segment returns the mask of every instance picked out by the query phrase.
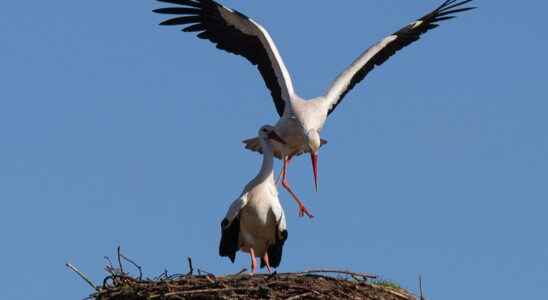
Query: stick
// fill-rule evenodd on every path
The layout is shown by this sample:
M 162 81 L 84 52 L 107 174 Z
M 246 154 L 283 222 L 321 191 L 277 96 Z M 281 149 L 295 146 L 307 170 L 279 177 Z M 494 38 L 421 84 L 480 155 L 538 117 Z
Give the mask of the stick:
M 232 276 L 238 276 L 242 274 L 247 271 L 247 268 L 244 268 L 237 273 Z
M 409 296 L 405 294 L 400 293 L 393 290 L 388 289 L 384 289 L 384 291 L 385 291 L 400 298 L 405 299 L 409 299 Z
M 110 267 L 110 269 L 114 269 L 112 262 L 108 256 L 104 256 L 104 258 L 108 263 L 107 267 Z
M 188 257 L 187 260 L 188 260 L 189 272 L 188 271 L 187 275 L 193 275 L 193 271 L 194 271 L 192 263 L 192 261 L 191 257 Z
M 403 299 L 409 299 L 409 295 L 401 293 L 396 291 L 391 288 L 384 287 L 380 286 L 377 286 L 373 285 L 372 287 L 376 289 L 380 289 L 397 297 Z
M 241 291 L 255 291 L 260 289 L 258 288 L 243 287 L 241 288 L 232 288 L 210 289 L 194 290 L 184 291 L 167 293 L 162 295 L 153 295 L 149 297 L 151 299 L 160 297 L 164 296 L 165 297 L 181 295 L 197 294 L 204 293 L 220 292 Z
M 99 291 L 101 290 L 84 274 L 71 264 L 72 263 L 67 262 L 65 265 L 77 274 L 91 286 L 94 290 Z
M 285 300 L 294 300 L 301 299 L 305 298 L 314 294 L 315 293 L 309 292 L 305 292 L 307 293 L 304 293 L 294 296 L 288 298 Z
M 335 273 L 349 275 L 353 276 L 357 276 L 365 278 L 370 278 L 375 279 L 378 277 L 375 275 L 364 273 L 359 273 L 343 270 L 308 270 L 303 273 Z
M 215 278 L 217 277 L 214 275 L 214 274 L 204 270 L 198 269 L 198 272 L 201 277 L 202 272 L 203 273 L 207 275 L 209 275 Z
M 121 248 L 119 245 L 117 248 L 118 261 L 121 274 L 124 274 L 123 268 L 121 260 Z
M 126 256 L 119 252 L 119 257 L 127 261 L 136 267 L 139 271 L 139 280 L 142 280 L 142 270 L 141 266 L 137 265 L 134 261 L 126 257 Z
M 216 282 L 209 277 L 211 275 L 206 275 L 205 277 L 210 283 L 214 283 Z

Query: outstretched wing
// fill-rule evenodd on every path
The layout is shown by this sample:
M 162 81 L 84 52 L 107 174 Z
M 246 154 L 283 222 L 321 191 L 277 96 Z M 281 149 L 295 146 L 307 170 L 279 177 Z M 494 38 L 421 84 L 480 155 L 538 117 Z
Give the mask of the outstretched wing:
M 177 17 L 164 21 L 160 25 L 185 25 L 184 32 L 197 32 L 199 38 L 208 40 L 214 43 L 218 48 L 244 57 L 259 69 L 267 87 L 270 91 L 279 116 L 284 115 L 285 103 L 294 92 L 292 82 L 286 67 L 279 53 L 275 44 L 267 31 L 258 23 L 239 12 L 223 6 L 211 0 L 157 0 L 168 3 L 176 4 L 180 6 L 157 9 L 153 11 L 157 13 L 177 15 Z
M 476 7 L 465 7 L 463 6 L 473 0 L 467 0 L 456 3 L 458 0 L 447 0 L 438 8 L 414 22 L 404 27 L 398 31 L 384 39 L 367 50 L 347 69 L 334 81 L 324 98 L 329 108 L 328 114 L 331 114 L 344 97 L 357 83 L 361 82 L 370 71 L 376 66 L 382 65 L 383 63 L 398 51 L 418 40 L 426 32 L 439 26 L 438 22 L 455 18 L 454 14 L 474 9 Z

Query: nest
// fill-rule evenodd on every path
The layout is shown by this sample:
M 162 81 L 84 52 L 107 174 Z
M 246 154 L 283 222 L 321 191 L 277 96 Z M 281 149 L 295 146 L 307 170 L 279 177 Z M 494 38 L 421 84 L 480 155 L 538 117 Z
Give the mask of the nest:
M 290 300 L 303 299 L 344 299 L 399 300 L 417 300 L 412 294 L 394 284 L 384 281 L 377 280 L 375 275 L 338 270 L 312 270 L 294 273 L 248 274 L 245 269 L 235 275 L 217 276 L 199 269 L 195 275 L 191 258 L 188 258 L 189 270 L 187 274 L 168 275 L 167 271 L 154 279 L 143 279 L 142 268 L 133 261 L 122 254 L 118 247 L 118 267 L 114 267 L 110 259 L 106 257 L 108 264 L 105 268 L 108 274 L 100 286 L 95 285 L 88 277 L 70 263 L 65 264 L 88 283 L 96 291 L 87 299 L 104 300 L 141 300 L 204 299 L 286 299 Z M 139 271 L 139 276 L 131 276 L 123 269 L 123 261 L 130 263 Z
M 129 300 L 172 299 L 292 299 L 352 299 L 415 300 L 414 296 L 402 289 L 368 282 L 367 278 L 361 274 L 342 271 L 317 270 L 298 273 L 280 273 L 251 275 L 243 273 L 225 276 L 216 276 L 212 274 L 198 275 L 185 275 L 163 276 L 154 280 L 142 280 L 126 276 L 110 276 L 106 278 L 104 284 L 90 298 L 100 300 Z

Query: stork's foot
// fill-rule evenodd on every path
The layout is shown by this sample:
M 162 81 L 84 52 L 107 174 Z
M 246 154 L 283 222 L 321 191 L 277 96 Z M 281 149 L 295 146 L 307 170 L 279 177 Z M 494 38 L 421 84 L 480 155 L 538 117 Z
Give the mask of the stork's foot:
M 250 248 L 251 266 L 251 270 L 252 268 L 250 275 L 252 276 L 257 272 L 257 268 L 256 259 L 255 253 L 253 248 Z
M 282 186 L 288 191 L 299 207 L 299 216 L 302 217 L 306 215 L 310 218 L 314 218 L 314 217 L 308 210 L 304 205 L 302 201 L 299 198 L 292 190 L 287 181 L 287 177 L 282 180 Z
M 299 217 L 304 217 L 304 215 L 305 215 L 311 219 L 315 217 L 308 211 L 308 210 L 303 204 L 299 205 Z
M 272 273 L 271 267 L 269 261 L 268 253 L 265 253 L 262 259 L 263 259 L 263 261 L 269 273 Z

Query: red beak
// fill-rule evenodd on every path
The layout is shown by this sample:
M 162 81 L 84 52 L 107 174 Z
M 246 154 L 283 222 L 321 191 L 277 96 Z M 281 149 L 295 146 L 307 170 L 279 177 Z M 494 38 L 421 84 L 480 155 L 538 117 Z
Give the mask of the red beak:
M 314 176 L 314 180 L 316 192 L 318 191 L 318 155 L 314 153 L 311 153 L 310 155 L 312 163 Z

